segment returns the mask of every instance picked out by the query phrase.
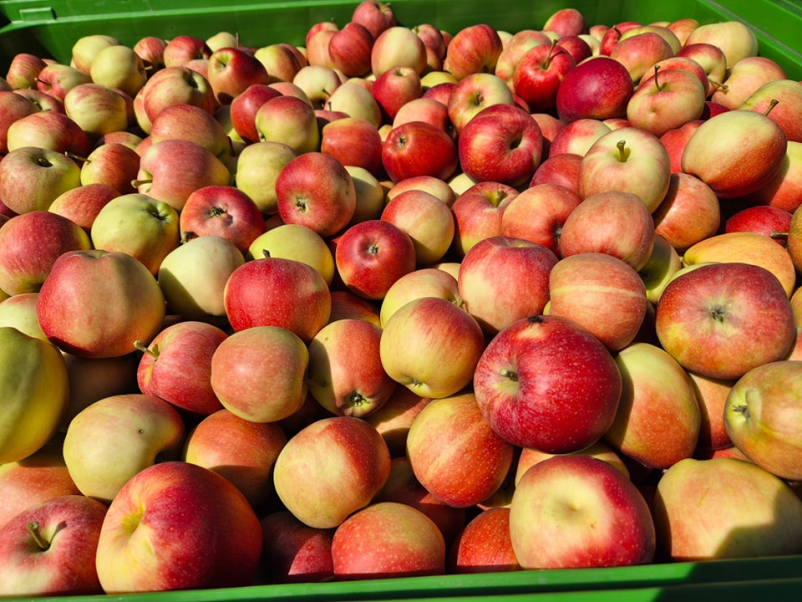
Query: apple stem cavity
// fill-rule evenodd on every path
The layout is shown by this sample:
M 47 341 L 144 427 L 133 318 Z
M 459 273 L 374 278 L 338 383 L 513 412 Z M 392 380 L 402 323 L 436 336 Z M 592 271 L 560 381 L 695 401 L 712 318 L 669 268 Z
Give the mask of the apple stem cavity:
M 717 306 L 711 310 L 710 314 L 713 319 L 717 322 L 722 323 L 725 321 L 725 310 L 721 307 Z
M 501 377 L 507 378 L 514 382 L 518 382 L 519 376 L 517 372 L 503 368 L 502 368 L 499 373 Z
M 50 543 L 42 535 L 39 530 L 39 524 L 37 521 L 33 521 L 27 524 L 27 528 L 36 544 L 42 551 L 47 551 L 50 547 Z
M 771 111 L 779 104 L 779 100 L 775 98 L 772 98 L 764 114 L 764 116 L 768 116 Z
M 619 162 L 627 162 L 630 152 L 626 147 L 626 140 L 621 140 L 615 145 L 618 149 L 619 153 L 619 157 L 618 158 Z
M 540 324 L 544 322 L 544 321 L 542 316 L 531 316 L 527 318 L 527 319 L 529 323 L 538 324 Z
M 140 340 L 136 340 L 134 343 L 134 348 L 139 351 L 144 353 L 154 358 L 158 360 L 160 353 L 158 345 L 154 345 L 153 349 L 149 348 Z
M 225 215 L 226 211 L 221 207 L 217 206 L 213 206 L 210 211 L 209 214 L 210 217 L 218 217 L 224 215 Z

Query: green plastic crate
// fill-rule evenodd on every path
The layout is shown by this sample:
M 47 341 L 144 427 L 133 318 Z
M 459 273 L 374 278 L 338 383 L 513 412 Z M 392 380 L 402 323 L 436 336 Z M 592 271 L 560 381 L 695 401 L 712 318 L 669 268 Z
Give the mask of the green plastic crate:
M 480 600 L 582 602 L 711 601 L 802 600 L 802 555 L 789 557 L 678 563 L 599 569 L 533 571 L 285 585 L 266 585 L 229 589 L 133 594 L 122 596 L 86 596 L 39 598 L 45 602 L 118 600 L 128 602 L 201 602 L 275 600 L 337 602 L 346 600 L 475 601 Z M 258 47 L 282 41 L 302 45 L 308 28 L 315 23 L 332 19 L 341 24 L 347 23 L 358 0 L 320 0 L 302 1 L 240 0 L 225 4 L 208 0 L 0 0 L 0 74 L 4 73 L 15 53 L 27 52 L 68 62 L 74 42 L 83 35 L 105 33 L 129 45 L 150 34 L 168 39 L 185 32 L 204 38 L 224 30 L 237 33 L 244 45 Z M 691 17 L 704 24 L 725 20 L 741 20 L 751 27 L 759 40 L 760 54 L 779 63 L 791 79 L 802 80 L 802 4 L 797 0 L 674 0 L 658 3 L 627 0 L 612 3 L 599 0 L 510 0 L 495 3 L 491 13 L 485 3 L 468 0 L 391 0 L 399 23 L 410 26 L 428 22 L 453 33 L 468 25 L 483 23 L 511 32 L 526 28 L 539 29 L 553 12 L 568 5 L 581 11 L 589 24 L 613 24 L 631 19 L 645 23 Z

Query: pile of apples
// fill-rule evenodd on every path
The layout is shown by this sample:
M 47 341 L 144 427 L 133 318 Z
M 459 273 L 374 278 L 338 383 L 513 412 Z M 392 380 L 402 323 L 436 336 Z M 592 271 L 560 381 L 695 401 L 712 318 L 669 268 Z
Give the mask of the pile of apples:
M 759 52 L 755 34 L 740 21 L 588 24 L 576 9 L 560 9 L 540 28 L 507 33 L 481 23 L 449 34 L 433 24 L 401 24 L 387 3 L 364 0 L 346 25 L 322 22 L 310 28 L 303 48 L 281 43 L 246 48 L 235 35 L 146 37 L 130 48 L 101 33 L 75 40 L 70 65 L 20 52 L 0 82 L 0 587 L 0 596 L 120 593 L 455 573 L 623 565 L 802 553 L 802 337 L 802 294 L 797 287 L 802 259 L 802 85 Z

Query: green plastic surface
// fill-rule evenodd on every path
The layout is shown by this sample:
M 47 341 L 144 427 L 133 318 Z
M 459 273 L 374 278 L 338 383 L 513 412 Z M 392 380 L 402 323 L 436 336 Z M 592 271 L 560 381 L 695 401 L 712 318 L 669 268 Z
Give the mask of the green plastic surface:
M 242 0 L 227 3 L 204 0 L 5 0 L 0 2 L 0 71 L 4 71 L 14 54 L 21 51 L 50 56 L 64 62 L 69 60 L 72 46 L 79 37 L 102 32 L 130 45 L 148 34 L 168 38 L 188 31 L 205 38 L 223 30 L 239 33 L 242 44 L 258 47 L 277 42 L 302 44 L 307 30 L 313 23 L 331 19 L 343 24 L 348 21 L 357 2 L 353 0 L 282 1 Z M 726 20 L 741 20 L 752 26 L 759 40 L 761 54 L 778 62 L 792 79 L 802 80 L 802 4 L 789 0 L 723 0 L 719 2 L 704 0 L 674 0 L 667 2 L 576 0 L 514 0 L 494 3 L 491 11 L 486 3 L 469 0 L 393 0 L 392 7 L 400 22 L 409 26 L 430 22 L 453 33 L 468 25 L 484 22 L 503 30 L 514 31 L 527 28 L 540 29 L 549 15 L 561 7 L 571 6 L 581 11 L 589 23 L 614 24 L 629 19 L 644 23 L 690 17 L 704 23 Z
M 611 602 L 725 600 L 729 602 L 761 600 L 802 600 L 802 556 L 779 558 L 664 564 L 620 568 L 521 572 L 392 579 L 359 582 L 256 586 L 234 589 L 105 596 L 42 598 L 51 601 L 191 602 L 276 600 L 336 602 L 344 600 L 452 600 L 602 601 Z M 0 0 L 0 74 L 4 73 L 15 53 L 27 52 L 68 62 L 74 42 L 82 36 L 98 33 L 110 34 L 129 46 L 148 34 L 168 39 L 184 32 L 206 38 L 220 31 L 238 32 L 243 45 L 258 47 L 281 41 L 301 45 L 308 29 L 314 23 L 331 19 L 343 24 L 348 21 L 358 0 L 278 1 L 237 0 L 227 3 L 204 0 Z M 754 29 L 760 45 L 760 54 L 779 62 L 791 79 L 802 80 L 802 3 L 788 0 L 673 0 L 666 2 L 579 0 L 520 0 L 495 2 L 491 11 L 487 3 L 470 0 L 393 0 L 392 7 L 400 23 L 410 26 L 429 22 L 453 33 L 466 26 L 482 22 L 507 31 L 541 28 L 547 17 L 561 7 L 571 6 L 581 11 L 589 23 L 613 24 L 631 19 L 644 23 L 690 17 L 704 24 L 725 20 L 742 20 Z

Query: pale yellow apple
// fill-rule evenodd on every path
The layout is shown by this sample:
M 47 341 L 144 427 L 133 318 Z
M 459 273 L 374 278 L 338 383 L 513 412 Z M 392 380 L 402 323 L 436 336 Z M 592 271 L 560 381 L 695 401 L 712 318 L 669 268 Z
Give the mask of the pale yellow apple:
M 333 255 L 322 237 L 312 230 L 299 224 L 283 224 L 267 231 L 255 239 L 249 248 L 248 257 L 252 259 L 259 259 L 264 258 L 266 253 L 271 257 L 277 258 L 290 259 L 304 263 L 315 269 L 330 286 L 333 279 L 335 266 Z

